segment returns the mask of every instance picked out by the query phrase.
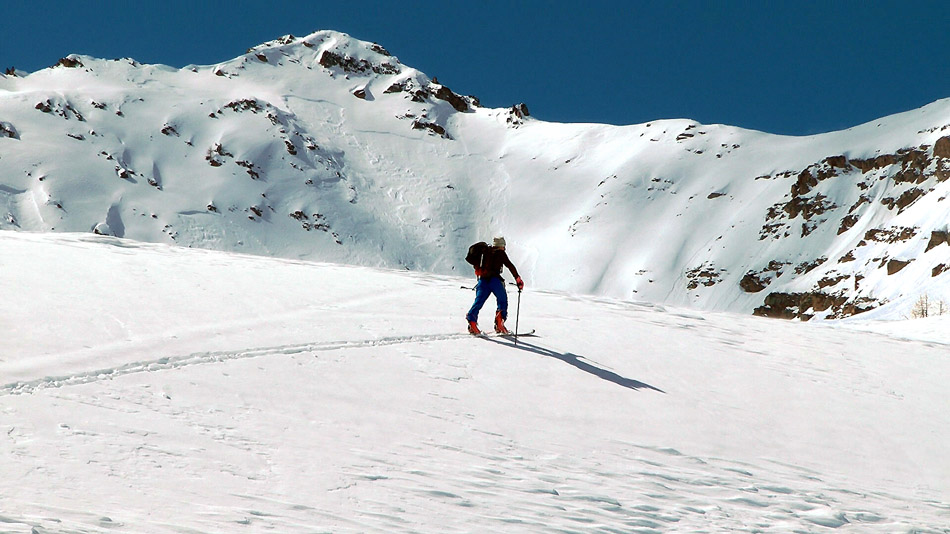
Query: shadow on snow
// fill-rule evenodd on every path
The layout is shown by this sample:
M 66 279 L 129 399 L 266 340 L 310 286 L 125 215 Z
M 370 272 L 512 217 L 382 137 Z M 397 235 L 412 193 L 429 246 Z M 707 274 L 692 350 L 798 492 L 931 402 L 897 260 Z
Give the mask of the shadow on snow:
M 614 372 L 596 366 L 586 361 L 583 357 L 570 353 L 559 353 L 524 341 L 520 338 L 517 343 L 504 338 L 485 338 L 492 342 L 540 355 L 557 359 L 602 379 L 632 390 L 648 389 L 666 394 L 663 390 L 642 382 L 624 377 Z

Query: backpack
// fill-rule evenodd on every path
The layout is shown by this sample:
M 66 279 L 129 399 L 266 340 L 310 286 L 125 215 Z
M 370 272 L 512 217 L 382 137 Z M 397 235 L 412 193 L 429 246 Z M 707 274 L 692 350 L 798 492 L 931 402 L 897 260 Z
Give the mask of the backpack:
M 486 242 L 477 242 L 469 247 L 468 252 L 465 258 L 466 262 L 467 262 L 475 267 L 481 267 L 483 263 L 485 254 L 491 248 Z

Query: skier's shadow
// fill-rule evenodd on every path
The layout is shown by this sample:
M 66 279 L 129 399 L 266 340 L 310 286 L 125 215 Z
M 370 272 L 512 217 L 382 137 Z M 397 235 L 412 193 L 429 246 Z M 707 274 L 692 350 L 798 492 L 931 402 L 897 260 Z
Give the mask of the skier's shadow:
M 583 360 L 581 356 L 570 353 L 560 353 L 535 345 L 525 342 L 522 337 L 517 343 L 505 338 L 486 338 L 490 341 L 536 354 L 557 359 L 562 361 L 602 379 L 633 390 L 647 389 L 666 394 L 663 390 L 642 382 L 624 377 L 614 372 L 598 367 Z

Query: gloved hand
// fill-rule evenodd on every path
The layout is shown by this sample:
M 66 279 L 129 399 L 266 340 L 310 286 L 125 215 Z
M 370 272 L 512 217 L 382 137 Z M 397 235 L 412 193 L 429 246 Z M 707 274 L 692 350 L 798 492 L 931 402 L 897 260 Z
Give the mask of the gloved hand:
M 520 276 L 516 278 L 516 283 L 519 290 L 519 291 L 523 290 L 524 286 L 524 283 Z

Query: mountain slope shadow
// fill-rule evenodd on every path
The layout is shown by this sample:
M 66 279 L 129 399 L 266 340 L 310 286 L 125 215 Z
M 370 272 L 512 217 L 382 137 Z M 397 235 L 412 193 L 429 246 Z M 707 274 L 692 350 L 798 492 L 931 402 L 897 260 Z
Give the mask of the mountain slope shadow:
M 557 359 L 602 379 L 632 390 L 648 389 L 662 393 L 667 393 L 658 388 L 636 380 L 624 377 L 612 371 L 598 367 L 585 361 L 583 357 L 570 353 L 561 353 L 535 345 L 520 340 L 516 343 L 504 338 L 485 338 L 492 342 L 536 354 Z

